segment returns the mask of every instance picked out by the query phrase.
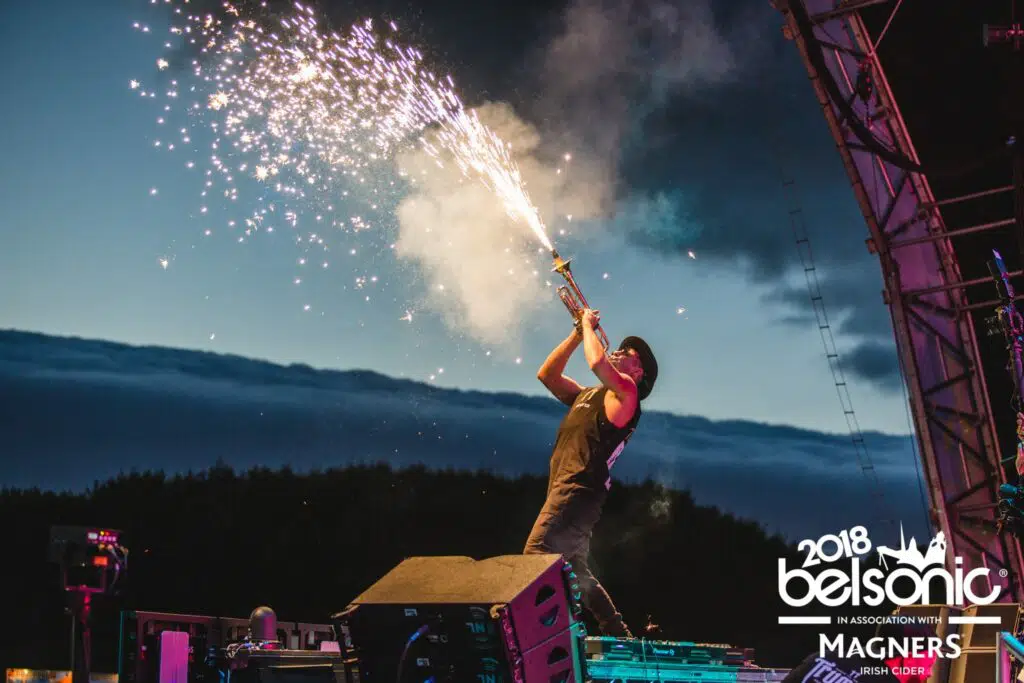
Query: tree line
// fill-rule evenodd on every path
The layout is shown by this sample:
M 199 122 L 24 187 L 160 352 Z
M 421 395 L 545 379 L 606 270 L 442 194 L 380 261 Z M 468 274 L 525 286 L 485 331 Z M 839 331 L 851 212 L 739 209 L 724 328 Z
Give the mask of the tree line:
M 116 672 L 118 616 L 122 608 L 244 618 L 259 604 L 273 606 L 280 620 L 323 623 L 407 556 L 462 555 L 478 558 L 520 553 L 544 497 L 547 480 L 530 475 L 512 479 L 481 472 L 436 471 L 420 466 L 396 471 L 384 464 L 298 474 L 288 469 L 238 472 L 220 462 L 209 470 L 170 477 L 161 472 L 130 473 L 94 485 L 84 494 L 8 489 L 0 491 L 0 520 L 5 520 L 7 593 L 0 650 L 0 667 L 63 668 L 68 667 L 70 628 L 57 567 L 46 562 L 51 525 L 106 526 L 121 530 L 131 558 L 119 594 L 96 602 L 93 671 Z M 778 558 L 800 563 L 803 554 L 753 521 L 738 519 L 715 508 L 697 505 L 690 493 L 646 482 L 614 485 L 592 542 L 593 567 L 636 634 L 658 639 L 724 643 L 755 648 L 761 665 L 792 666 L 817 647 L 819 629 L 777 625 L 779 615 L 788 613 L 778 596 Z

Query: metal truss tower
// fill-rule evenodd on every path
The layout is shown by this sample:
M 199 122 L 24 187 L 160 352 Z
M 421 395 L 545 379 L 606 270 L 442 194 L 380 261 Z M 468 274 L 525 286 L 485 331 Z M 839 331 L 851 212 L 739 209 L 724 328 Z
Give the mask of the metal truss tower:
M 1000 601 L 1024 602 L 1022 554 L 1018 540 L 996 533 L 998 489 L 1006 480 L 972 319 L 975 311 L 991 314 L 999 302 L 968 303 L 966 288 L 986 284 L 994 290 L 991 279 L 963 280 L 950 239 L 1014 224 L 1014 218 L 949 230 L 942 217 L 943 207 L 1013 190 L 1012 186 L 941 201 L 934 198 L 859 11 L 886 0 L 775 0 L 774 5 L 783 15 L 785 36 L 796 43 L 844 164 L 869 231 L 868 249 L 879 258 L 897 346 L 908 387 L 912 414 L 929 495 L 932 524 L 946 535 L 948 567 L 954 567 L 954 557 L 963 557 L 964 570 L 987 567 L 993 584 L 1002 586 Z

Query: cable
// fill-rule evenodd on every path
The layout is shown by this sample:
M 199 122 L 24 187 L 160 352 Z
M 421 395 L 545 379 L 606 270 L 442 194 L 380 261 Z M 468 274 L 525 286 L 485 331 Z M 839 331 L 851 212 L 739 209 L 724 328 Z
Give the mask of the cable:
M 932 531 L 932 523 L 923 482 L 921 463 L 922 459 L 917 447 L 917 440 L 913 438 L 915 434 L 907 391 L 907 382 L 904 361 L 902 355 L 897 353 L 898 364 L 901 382 L 901 389 L 908 431 L 911 435 L 911 451 L 914 467 L 917 477 L 919 495 L 925 520 L 925 526 Z
M 404 665 L 406 661 L 411 647 L 413 643 L 430 630 L 431 621 L 422 626 L 410 636 L 403 650 L 398 662 L 396 678 L 396 683 L 402 683 L 402 677 Z
M 809 237 L 802 219 L 803 213 L 795 196 L 796 181 L 785 178 L 783 171 L 783 188 L 789 196 L 788 214 L 804 272 L 808 292 L 829 366 L 844 415 L 859 466 L 867 479 L 877 504 L 875 509 L 881 514 L 881 521 L 894 525 L 895 521 L 885 500 L 884 493 L 856 415 L 832 330 L 817 274 Z
M 788 5 L 788 12 L 800 35 L 800 39 L 806 48 L 804 56 L 818 76 L 817 82 L 825 91 L 837 110 L 840 118 L 867 149 L 881 159 L 901 169 L 908 171 L 923 171 L 920 162 L 907 156 L 902 151 L 888 148 L 875 136 L 859 117 L 853 106 L 853 102 L 843 93 L 829 68 L 823 51 L 824 47 L 815 36 L 815 26 L 802 2 L 793 2 Z
M 899 0 L 890 14 L 886 23 L 872 47 L 872 57 L 876 57 L 877 50 L 882 40 L 885 36 L 890 27 L 892 22 L 900 8 L 902 4 L 903 0 Z

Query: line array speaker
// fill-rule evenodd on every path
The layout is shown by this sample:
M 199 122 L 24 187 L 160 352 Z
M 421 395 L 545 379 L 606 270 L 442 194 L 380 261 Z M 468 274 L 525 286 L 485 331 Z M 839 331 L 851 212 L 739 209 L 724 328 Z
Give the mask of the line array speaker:
M 357 662 L 364 683 L 412 680 L 413 669 L 419 682 L 433 677 L 435 682 L 475 681 L 481 683 L 582 683 L 585 679 L 584 641 L 585 631 L 580 616 L 579 593 L 571 567 L 558 555 L 511 555 L 478 560 L 456 556 L 407 558 L 333 617 L 338 638 L 348 660 Z

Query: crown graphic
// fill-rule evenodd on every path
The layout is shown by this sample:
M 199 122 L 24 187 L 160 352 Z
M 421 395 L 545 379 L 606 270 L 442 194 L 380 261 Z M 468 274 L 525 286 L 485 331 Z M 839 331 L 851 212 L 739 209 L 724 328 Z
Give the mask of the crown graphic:
M 944 534 L 941 530 L 931 539 L 926 552 L 922 554 L 913 536 L 907 544 L 905 539 L 902 523 L 900 527 L 901 547 L 896 549 L 880 545 L 876 548 L 879 555 L 879 560 L 888 571 L 887 557 L 895 560 L 897 565 L 909 565 L 922 572 L 927 568 L 935 564 L 944 565 L 946 546 Z

